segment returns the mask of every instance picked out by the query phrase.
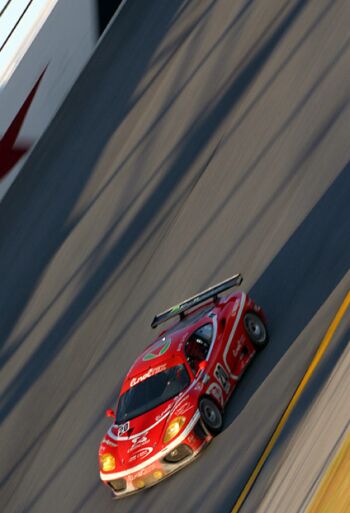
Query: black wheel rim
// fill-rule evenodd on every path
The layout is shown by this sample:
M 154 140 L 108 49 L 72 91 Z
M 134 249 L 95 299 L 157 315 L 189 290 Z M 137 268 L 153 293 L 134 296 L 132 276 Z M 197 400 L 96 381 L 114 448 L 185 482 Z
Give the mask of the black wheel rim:
M 245 315 L 244 321 L 245 327 L 249 336 L 253 342 L 257 344 L 261 344 L 265 343 L 266 339 L 266 329 L 261 319 L 257 316 L 253 314 L 249 313 Z
M 209 400 L 203 399 L 201 406 L 201 411 L 204 420 L 207 426 L 211 429 L 216 430 L 220 429 L 222 422 L 222 417 L 220 412 L 216 405 Z

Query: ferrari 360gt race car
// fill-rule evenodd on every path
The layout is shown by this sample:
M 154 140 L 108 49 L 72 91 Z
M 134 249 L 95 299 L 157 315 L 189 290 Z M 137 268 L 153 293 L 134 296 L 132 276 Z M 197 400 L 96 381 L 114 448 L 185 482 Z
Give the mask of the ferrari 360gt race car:
M 113 423 L 100 444 L 99 453 L 100 478 L 112 491 L 116 497 L 121 497 L 153 485 L 192 461 L 222 428 L 224 407 L 253 356 L 268 343 L 268 334 L 263 311 L 247 294 L 241 291 L 225 296 L 218 295 L 230 288 L 241 284 L 242 276 L 237 274 L 210 288 L 155 316 L 152 323 L 153 328 L 179 314 L 179 319 L 174 325 L 160 333 L 153 343 L 144 350 L 126 375 L 115 410 L 107 410 L 106 414 L 113 417 Z

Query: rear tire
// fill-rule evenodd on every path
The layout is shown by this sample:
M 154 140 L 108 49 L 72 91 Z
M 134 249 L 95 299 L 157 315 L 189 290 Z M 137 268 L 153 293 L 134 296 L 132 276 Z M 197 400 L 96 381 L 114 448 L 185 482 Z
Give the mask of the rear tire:
M 218 406 L 212 400 L 207 397 L 202 397 L 199 403 L 199 408 L 202 420 L 208 430 L 212 435 L 216 435 L 222 431 L 223 425 L 223 418 L 222 413 Z
M 261 318 L 256 314 L 252 312 L 247 312 L 244 317 L 244 326 L 247 334 L 250 340 L 254 346 L 256 350 L 261 350 L 267 346 L 269 340 L 267 328 Z

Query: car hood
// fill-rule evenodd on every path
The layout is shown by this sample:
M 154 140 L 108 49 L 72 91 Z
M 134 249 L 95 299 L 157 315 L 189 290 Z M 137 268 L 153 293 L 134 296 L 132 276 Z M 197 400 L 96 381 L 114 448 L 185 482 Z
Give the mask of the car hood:
M 185 415 L 188 423 L 197 408 L 190 399 L 187 393 L 181 397 L 177 397 L 166 402 L 140 416 L 129 421 L 129 426 L 113 424 L 108 431 L 101 443 L 100 449 L 100 453 L 108 452 L 113 454 L 117 463 L 113 473 L 131 468 L 145 461 L 150 458 L 165 447 L 163 439 L 166 427 L 170 419 L 180 415 Z M 128 429 L 124 434 L 123 431 L 126 428 Z

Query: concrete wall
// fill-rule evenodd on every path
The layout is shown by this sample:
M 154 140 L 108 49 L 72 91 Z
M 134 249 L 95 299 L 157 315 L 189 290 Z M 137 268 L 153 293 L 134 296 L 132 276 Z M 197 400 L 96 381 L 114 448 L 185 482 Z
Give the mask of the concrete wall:
M 42 134 L 57 111 L 91 55 L 96 44 L 99 34 L 98 8 L 95 0 L 34 0 L 30 2 L 22 0 L 12 0 L 12 8 L 19 2 L 30 5 L 1 51 L 0 62 L 0 201 L 20 170 L 28 153 Z

